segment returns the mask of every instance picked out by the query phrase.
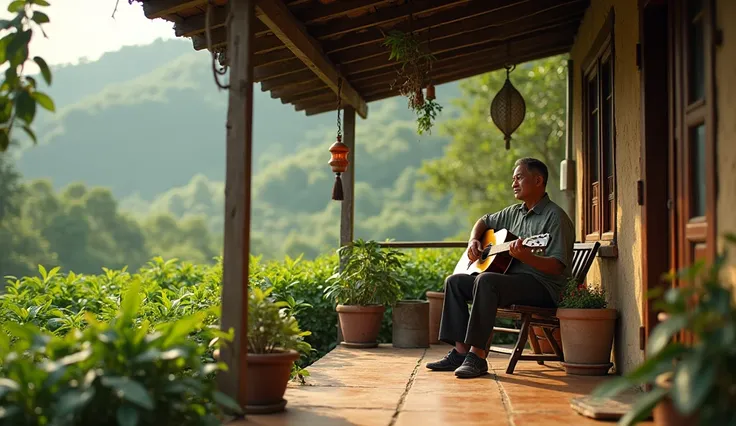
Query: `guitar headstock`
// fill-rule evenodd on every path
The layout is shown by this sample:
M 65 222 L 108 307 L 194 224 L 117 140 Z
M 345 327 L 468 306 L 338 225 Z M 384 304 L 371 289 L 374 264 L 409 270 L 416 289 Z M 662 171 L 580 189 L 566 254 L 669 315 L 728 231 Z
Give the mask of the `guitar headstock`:
M 547 246 L 549 242 L 549 233 L 544 233 L 529 237 L 524 239 L 522 243 L 525 247 L 528 247 L 532 249 L 537 249 L 543 248 Z

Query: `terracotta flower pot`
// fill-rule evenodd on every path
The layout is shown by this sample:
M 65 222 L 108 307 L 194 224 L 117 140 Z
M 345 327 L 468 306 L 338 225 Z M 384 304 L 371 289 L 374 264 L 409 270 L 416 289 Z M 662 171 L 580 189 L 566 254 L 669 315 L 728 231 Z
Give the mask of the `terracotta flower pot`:
M 554 352 L 542 328 L 538 326 L 532 326 L 533 332 L 537 338 L 541 350 L 543 354 L 553 354 Z M 555 340 L 560 348 L 562 348 L 561 334 L 559 328 L 555 328 L 552 333 Z
M 556 313 L 560 321 L 560 329 L 565 361 L 561 363 L 567 374 L 584 375 L 606 375 L 612 364 L 610 358 L 617 316 L 617 311 L 613 309 L 575 309 L 559 308 Z
M 669 397 L 665 396 L 654 408 L 652 413 L 654 422 L 656 426 L 686 426 L 698 424 L 698 411 L 686 417 L 678 411 L 673 402 Z M 657 377 L 656 382 L 657 386 L 668 390 L 671 386 L 672 373 L 668 372 L 662 374 Z
M 299 358 L 298 352 L 291 350 L 264 354 L 247 353 L 246 398 L 246 413 L 261 414 L 283 411 L 287 402 L 283 397 L 289 380 L 293 362 Z
M 338 316 L 344 341 L 340 344 L 350 347 L 367 348 L 376 347 L 385 308 L 383 305 L 371 305 L 367 306 L 353 305 L 337 305 Z
M 428 291 L 427 290 L 426 295 L 429 302 L 429 344 L 435 344 L 439 343 L 438 336 L 439 338 L 439 330 L 442 310 L 445 296 L 444 292 Z

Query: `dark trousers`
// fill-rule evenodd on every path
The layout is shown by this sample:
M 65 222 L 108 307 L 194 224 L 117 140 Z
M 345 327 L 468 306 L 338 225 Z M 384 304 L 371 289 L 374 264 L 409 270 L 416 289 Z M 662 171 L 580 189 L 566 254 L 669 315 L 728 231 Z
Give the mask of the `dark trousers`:
M 547 308 L 551 308 L 556 306 L 547 290 L 532 275 L 522 274 L 502 274 L 486 272 L 474 276 L 466 274 L 450 275 L 445 281 L 445 296 L 438 339 L 452 345 L 460 342 L 486 350 L 490 348 L 492 334 L 498 308 L 518 304 Z M 473 302 L 469 313 L 468 302 Z

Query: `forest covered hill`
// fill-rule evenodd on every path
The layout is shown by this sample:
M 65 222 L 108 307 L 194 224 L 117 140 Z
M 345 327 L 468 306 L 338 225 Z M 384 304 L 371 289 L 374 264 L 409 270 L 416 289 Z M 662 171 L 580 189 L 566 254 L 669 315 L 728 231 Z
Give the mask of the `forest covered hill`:
M 97 272 L 102 266 L 135 268 L 152 255 L 174 256 L 197 261 L 207 261 L 220 252 L 224 201 L 226 93 L 215 88 L 208 54 L 192 51 L 189 41 L 158 41 L 146 46 L 126 47 L 94 61 L 54 68 L 54 83 L 50 92 L 57 104 L 57 114 L 45 114 L 38 119 L 39 145 L 12 148 L 10 165 L 19 171 L 26 190 L 19 208 L 21 212 L 37 211 L 33 223 L 14 227 L 37 233 L 33 245 L 24 241 L 18 232 L 8 234 L 25 250 L 22 264 L 28 266 L 45 259 L 82 272 Z M 437 99 L 444 107 L 431 134 L 417 135 L 415 117 L 401 97 L 370 103 L 368 120 L 357 119 L 355 152 L 350 155 L 356 175 L 356 237 L 365 239 L 430 240 L 465 237 L 477 214 L 514 202 L 507 183 L 515 157 L 533 155 L 549 160 L 551 196 L 557 197 L 556 169 L 563 151 L 564 61 L 557 57 L 518 66 L 514 82 L 527 97 L 528 112 L 510 151 L 503 150 L 502 135 L 488 119 L 488 106 L 503 82 L 503 71 L 437 87 Z M 309 117 L 261 91 L 258 83 L 254 88 L 254 138 L 252 224 L 253 253 L 269 258 L 304 255 L 309 257 L 337 248 L 340 204 L 329 199 L 334 177 L 327 163 L 336 128 L 334 112 Z M 79 220 L 76 235 L 66 222 Z M 40 254 L 35 259 L 31 247 L 37 247 Z M 0 264 L 0 274 L 10 272 Z M 125 252 L 116 243 L 128 245 Z

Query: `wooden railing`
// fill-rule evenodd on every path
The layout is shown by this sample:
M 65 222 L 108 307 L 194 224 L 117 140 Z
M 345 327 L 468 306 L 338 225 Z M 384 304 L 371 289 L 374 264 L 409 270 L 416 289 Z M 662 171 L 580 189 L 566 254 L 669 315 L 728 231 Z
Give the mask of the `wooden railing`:
M 387 248 L 465 248 L 468 246 L 468 242 L 462 241 L 424 241 L 410 242 L 390 241 L 385 242 L 379 242 L 379 246 Z

